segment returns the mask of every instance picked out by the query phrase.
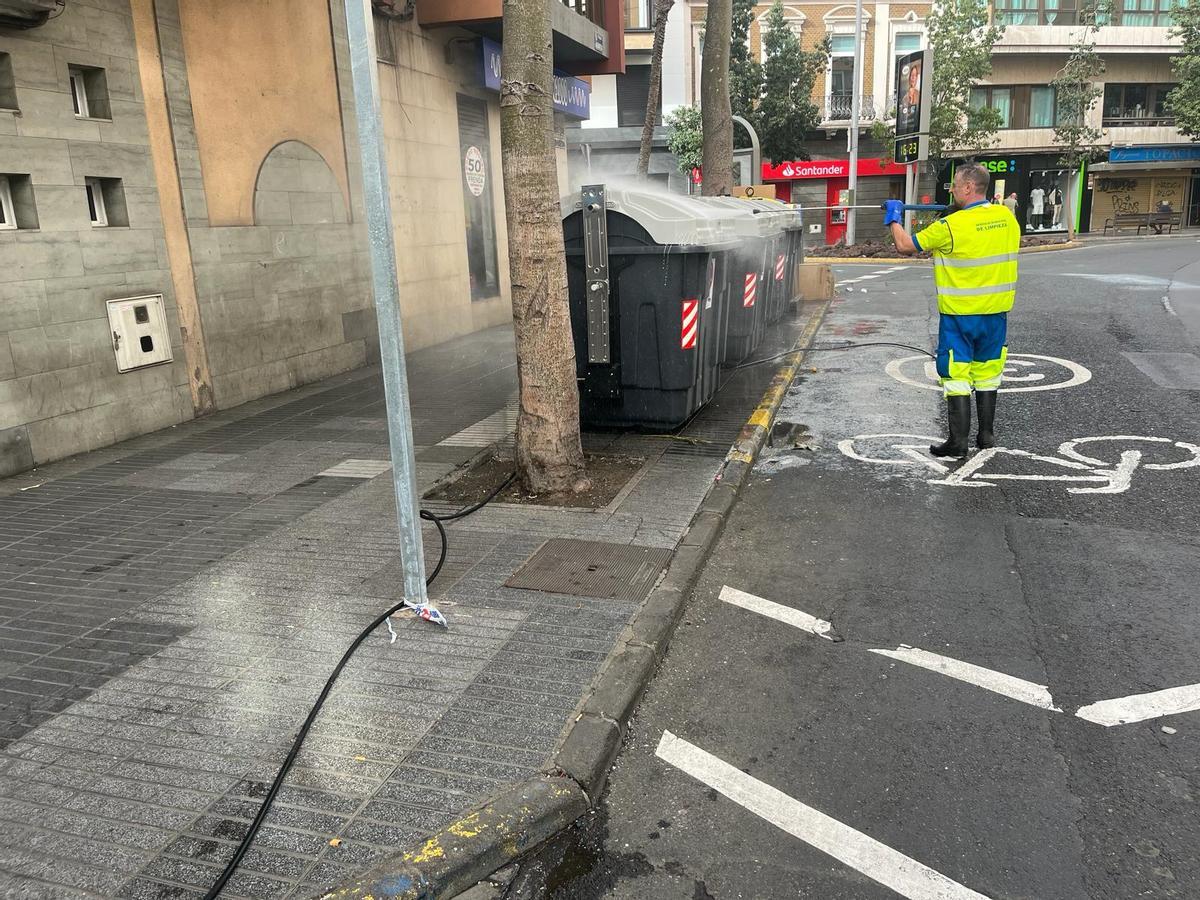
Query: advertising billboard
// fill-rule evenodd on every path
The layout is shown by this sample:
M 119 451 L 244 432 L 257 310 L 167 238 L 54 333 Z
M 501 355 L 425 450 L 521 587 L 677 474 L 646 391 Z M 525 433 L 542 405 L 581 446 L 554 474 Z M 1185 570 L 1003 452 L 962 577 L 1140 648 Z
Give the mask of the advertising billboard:
M 896 63 L 896 83 L 897 87 L 895 160 L 901 163 L 920 161 L 927 157 L 931 99 L 933 58 L 931 50 L 920 50 L 898 57 Z

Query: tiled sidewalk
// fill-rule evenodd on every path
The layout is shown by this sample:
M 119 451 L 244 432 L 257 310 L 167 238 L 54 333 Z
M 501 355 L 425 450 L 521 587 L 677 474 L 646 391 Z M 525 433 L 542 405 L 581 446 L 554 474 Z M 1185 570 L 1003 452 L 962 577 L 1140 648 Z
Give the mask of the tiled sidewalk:
M 354 634 L 395 597 L 399 570 L 391 480 L 384 473 L 388 452 L 381 385 L 375 371 L 362 371 L 188 426 L 0 484 L 0 896 L 18 898 L 167 898 L 200 896 L 227 861 L 328 672 Z M 685 432 L 701 444 L 644 436 L 588 435 L 587 445 L 647 456 L 641 479 L 614 508 L 596 512 L 494 505 L 452 526 L 449 560 L 433 591 L 452 628 L 406 619 L 368 639 L 343 675 L 259 838 L 225 897 L 310 897 L 541 766 L 636 604 L 506 588 L 502 583 L 551 536 L 673 548 L 773 368 L 742 371 Z M 409 361 L 419 482 L 425 488 L 510 429 L 515 381 L 511 332 L 498 328 L 416 354 Z M 438 548 L 430 531 L 426 551 L 432 563 Z

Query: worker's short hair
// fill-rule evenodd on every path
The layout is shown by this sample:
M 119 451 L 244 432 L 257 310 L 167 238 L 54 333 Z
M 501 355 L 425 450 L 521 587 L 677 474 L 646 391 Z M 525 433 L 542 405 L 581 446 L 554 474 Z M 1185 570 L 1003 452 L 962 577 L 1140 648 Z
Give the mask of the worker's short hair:
M 976 193 L 986 195 L 990 182 L 990 175 L 987 169 L 976 163 L 967 163 L 958 167 L 955 172 L 955 178 L 971 183 L 974 187 Z

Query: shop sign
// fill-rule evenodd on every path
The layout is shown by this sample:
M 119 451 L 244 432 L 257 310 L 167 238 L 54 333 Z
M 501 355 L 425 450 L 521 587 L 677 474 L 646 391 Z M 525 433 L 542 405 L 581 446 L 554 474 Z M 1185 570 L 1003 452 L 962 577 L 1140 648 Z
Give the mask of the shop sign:
M 1200 161 L 1200 146 L 1191 145 L 1164 147 L 1140 147 L 1110 148 L 1109 162 L 1117 163 L 1148 162 L 1186 162 Z
M 590 96 L 591 88 L 588 83 L 556 69 L 553 74 L 553 104 L 555 110 L 575 118 L 584 119 L 590 118 Z M 501 74 L 501 45 L 486 38 L 481 38 L 482 48 L 483 82 L 486 88 L 495 92 L 500 92 Z
M 769 163 L 762 163 L 762 178 L 763 182 L 797 180 L 815 178 L 828 178 L 849 177 L 849 161 L 844 160 L 833 160 L 791 161 L 776 165 Z M 897 176 L 906 174 L 904 167 L 896 164 L 886 164 L 879 158 L 859 159 L 858 170 L 859 177 L 870 176 Z

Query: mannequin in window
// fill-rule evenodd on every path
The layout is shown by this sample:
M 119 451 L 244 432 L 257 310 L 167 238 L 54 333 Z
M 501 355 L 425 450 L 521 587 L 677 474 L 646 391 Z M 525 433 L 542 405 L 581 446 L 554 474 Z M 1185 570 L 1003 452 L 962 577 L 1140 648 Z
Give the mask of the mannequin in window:
M 1045 191 L 1040 185 L 1031 190 L 1030 195 L 1030 208 L 1031 230 L 1043 230 Z
M 1057 228 L 1060 224 L 1063 208 L 1064 197 L 1060 188 L 1056 187 L 1052 189 L 1049 200 L 1053 207 L 1052 225 Z
M 1059 213 L 1054 200 L 1054 189 L 1051 187 L 1046 193 L 1044 201 L 1044 208 L 1042 229 L 1049 229 L 1057 220 Z

